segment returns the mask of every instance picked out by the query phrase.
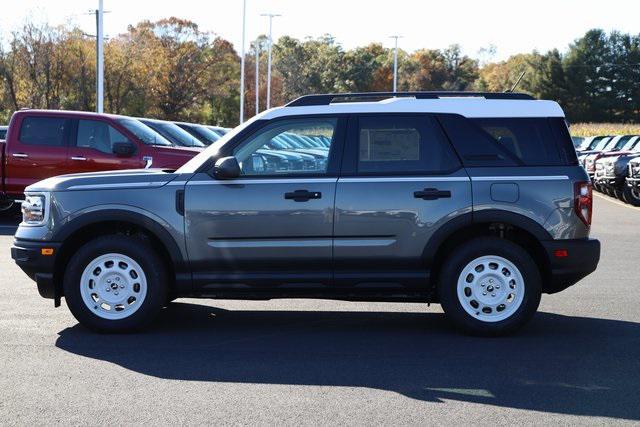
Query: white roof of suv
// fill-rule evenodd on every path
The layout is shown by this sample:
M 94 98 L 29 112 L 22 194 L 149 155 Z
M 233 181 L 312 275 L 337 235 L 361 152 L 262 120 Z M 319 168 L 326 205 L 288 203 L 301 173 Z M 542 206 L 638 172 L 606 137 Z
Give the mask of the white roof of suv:
M 554 101 L 536 100 L 524 94 L 508 93 L 442 92 L 403 92 L 401 93 L 385 93 L 314 95 L 304 96 L 284 106 L 268 110 L 261 115 L 260 119 L 271 119 L 279 117 L 295 115 L 332 114 L 347 113 L 444 113 L 459 114 L 466 117 L 488 118 L 497 117 L 564 117 L 563 109 Z M 348 101 L 351 99 L 362 99 L 362 101 Z

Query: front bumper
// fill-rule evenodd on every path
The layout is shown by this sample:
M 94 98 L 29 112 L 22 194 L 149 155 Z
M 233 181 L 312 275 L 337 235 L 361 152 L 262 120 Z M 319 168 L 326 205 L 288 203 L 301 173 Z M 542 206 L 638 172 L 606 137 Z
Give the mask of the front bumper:
M 640 187 L 640 178 L 633 177 L 628 177 L 626 180 L 626 182 L 627 186 L 632 187 Z
M 16 263 L 30 278 L 36 282 L 40 295 L 45 298 L 54 299 L 58 300 L 60 295 L 59 289 L 57 289 L 54 279 L 55 260 L 59 249 L 61 245 L 60 243 L 28 241 L 29 240 L 16 239 L 11 249 L 11 254 L 12 258 Z M 45 254 L 52 250 L 50 255 L 43 254 L 43 248 Z
M 542 242 L 543 245 L 550 261 L 550 280 L 542 285 L 544 293 L 554 293 L 559 292 L 573 285 L 594 271 L 597 267 L 600 257 L 600 250 L 601 248 L 599 240 L 587 238 L 587 239 L 555 240 Z M 561 253 L 567 256 L 556 256 Z
M 604 176 L 600 175 L 602 176 L 596 176 L 593 181 L 596 184 L 606 186 L 614 187 L 619 188 L 617 187 L 622 187 L 624 183 L 624 178 L 620 179 L 613 176 Z

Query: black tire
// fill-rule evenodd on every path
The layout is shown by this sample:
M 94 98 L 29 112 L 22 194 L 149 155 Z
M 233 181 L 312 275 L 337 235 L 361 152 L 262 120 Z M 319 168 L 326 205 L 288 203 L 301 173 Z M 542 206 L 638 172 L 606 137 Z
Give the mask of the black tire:
M 633 193 L 631 188 L 625 185 L 623 192 L 623 197 L 624 201 L 634 206 L 640 206 L 640 198 L 635 197 Z
M 520 246 L 510 241 L 494 237 L 481 237 L 470 240 L 452 251 L 444 262 L 439 278 L 438 291 L 441 305 L 447 317 L 453 324 L 464 332 L 472 335 L 487 336 L 499 336 L 515 332 L 531 319 L 539 305 L 541 297 L 541 279 L 538 267 L 531 256 Z M 524 284 L 524 295 L 520 306 L 507 318 L 499 321 L 491 322 L 484 321 L 474 317 L 463 308 L 458 296 L 457 287 L 458 279 L 464 268 L 472 261 L 483 256 L 499 256 L 509 261 L 520 271 Z
M 71 258 L 66 268 L 63 281 L 65 300 L 74 317 L 83 325 L 95 331 L 110 333 L 127 332 L 140 329 L 150 323 L 162 308 L 167 300 L 169 284 L 168 275 L 163 262 L 151 245 L 144 237 L 134 237 L 122 235 L 109 235 L 96 238 L 83 245 Z M 138 263 L 147 279 L 147 293 L 140 306 L 129 317 L 115 320 L 100 317 L 90 310 L 84 302 L 80 290 L 82 274 L 87 265 L 95 259 L 109 253 L 123 254 Z
M 619 200 L 624 201 L 623 195 L 623 191 L 619 189 L 614 187 L 613 190 L 614 196 Z

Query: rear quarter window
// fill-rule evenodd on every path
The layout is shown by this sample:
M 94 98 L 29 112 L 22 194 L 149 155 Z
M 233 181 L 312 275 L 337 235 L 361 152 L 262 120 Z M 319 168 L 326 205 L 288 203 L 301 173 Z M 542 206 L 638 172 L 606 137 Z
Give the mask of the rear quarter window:
M 19 137 L 19 141 L 24 144 L 46 146 L 65 146 L 65 135 L 70 122 L 66 118 L 52 117 L 24 117 L 21 123 Z
M 546 117 L 538 118 L 468 118 L 458 115 L 440 115 L 439 119 L 443 127 L 466 166 L 490 167 L 499 166 L 552 166 L 572 164 L 575 153 L 563 119 L 559 118 L 562 122 L 563 131 L 558 123 Z
M 533 166 L 560 165 L 562 164 L 558 148 L 548 122 L 546 118 L 480 118 L 482 119 L 470 119 L 485 132 L 498 144 L 520 160 L 524 165 Z

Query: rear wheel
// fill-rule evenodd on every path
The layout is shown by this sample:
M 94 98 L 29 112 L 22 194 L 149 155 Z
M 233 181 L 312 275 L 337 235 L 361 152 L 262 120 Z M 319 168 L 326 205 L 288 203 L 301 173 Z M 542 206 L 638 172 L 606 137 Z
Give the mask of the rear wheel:
M 509 241 L 493 237 L 485 237 L 472 240 L 455 250 L 445 262 L 440 277 L 438 290 L 443 309 L 450 320 L 459 328 L 468 333 L 476 335 L 503 335 L 513 332 L 523 326 L 533 315 L 537 309 L 541 296 L 541 280 L 537 266 L 529 254 L 521 247 Z
M 161 260 L 149 243 L 142 238 L 119 235 L 110 235 L 96 238 L 81 247 L 71 259 L 66 269 L 64 279 L 64 294 L 69 308 L 78 321 L 91 329 L 102 332 L 122 332 L 141 328 L 150 322 L 165 304 L 167 298 L 168 276 Z

